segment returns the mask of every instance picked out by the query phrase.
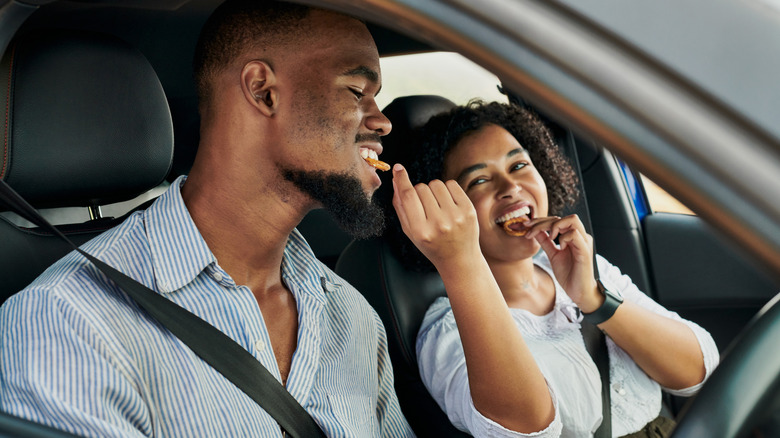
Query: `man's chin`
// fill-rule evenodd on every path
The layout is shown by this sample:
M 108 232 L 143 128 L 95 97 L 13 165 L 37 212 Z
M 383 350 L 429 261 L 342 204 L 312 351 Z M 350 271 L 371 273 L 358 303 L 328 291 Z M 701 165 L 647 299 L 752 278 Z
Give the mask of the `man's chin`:
M 358 178 L 344 173 L 329 173 L 322 171 L 310 171 L 295 169 L 283 169 L 282 174 L 285 179 L 291 182 L 300 190 L 308 195 L 330 213 L 342 229 L 357 239 L 361 239 L 381 235 L 384 230 L 384 215 L 382 209 L 372 201 L 372 195 L 374 190 L 366 191 Z

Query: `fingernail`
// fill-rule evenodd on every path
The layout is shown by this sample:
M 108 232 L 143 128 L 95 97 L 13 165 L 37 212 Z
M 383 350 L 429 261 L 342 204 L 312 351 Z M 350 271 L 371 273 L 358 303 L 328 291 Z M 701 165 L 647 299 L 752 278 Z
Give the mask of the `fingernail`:
M 404 169 L 403 165 L 399 164 L 401 163 L 395 163 L 393 169 L 394 171 L 399 172 Z

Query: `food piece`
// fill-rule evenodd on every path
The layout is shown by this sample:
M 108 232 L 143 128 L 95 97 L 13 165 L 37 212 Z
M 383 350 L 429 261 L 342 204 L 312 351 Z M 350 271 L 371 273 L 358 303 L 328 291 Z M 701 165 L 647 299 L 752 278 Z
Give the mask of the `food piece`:
M 377 169 L 382 171 L 386 171 L 390 170 L 391 166 L 389 164 L 374 158 L 369 157 L 365 157 L 364 159 L 368 164 Z
M 527 205 L 509 212 L 496 219 L 495 223 L 502 227 L 506 233 L 512 236 L 522 236 L 526 234 L 528 230 L 522 225 L 518 227 L 517 225 L 531 220 L 530 216 L 531 212 L 530 207 Z
M 518 217 L 507 220 L 502 224 L 503 228 L 506 233 L 512 236 L 524 236 L 528 232 L 528 228 L 514 229 L 511 226 L 511 225 L 523 223 L 529 221 L 528 217 Z

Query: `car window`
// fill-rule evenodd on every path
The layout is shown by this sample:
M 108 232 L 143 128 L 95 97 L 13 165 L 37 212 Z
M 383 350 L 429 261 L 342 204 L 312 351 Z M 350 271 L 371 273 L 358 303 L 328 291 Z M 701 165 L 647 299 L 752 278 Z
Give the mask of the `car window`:
M 657 212 L 674 213 L 694 215 L 695 213 L 692 211 L 682 203 L 645 176 L 641 175 L 642 186 L 643 185 L 647 200 L 652 211 Z
M 507 102 L 507 97 L 497 90 L 500 82 L 496 76 L 459 54 L 450 52 L 428 52 L 416 54 L 383 57 L 381 61 L 383 87 L 377 98 L 378 107 L 383 108 L 398 96 L 422 94 L 431 94 L 443 96 L 458 104 L 464 104 L 473 98 L 480 98 L 487 101 L 498 101 Z
M 623 161 L 618 158 L 618 163 L 620 167 L 626 187 L 630 196 L 639 220 L 643 219 L 646 215 L 655 212 L 695 215 L 695 213 L 682 203 L 655 183 L 648 177 L 633 170 Z

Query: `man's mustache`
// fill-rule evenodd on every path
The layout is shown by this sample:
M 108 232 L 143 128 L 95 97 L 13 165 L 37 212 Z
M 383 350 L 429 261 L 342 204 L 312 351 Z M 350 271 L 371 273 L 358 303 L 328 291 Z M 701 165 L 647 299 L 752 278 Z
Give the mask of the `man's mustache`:
M 365 133 L 361 134 L 357 134 L 356 137 L 355 141 L 356 143 L 367 142 L 373 142 L 381 144 L 382 142 L 381 137 L 379 134 L 375 133 Z

